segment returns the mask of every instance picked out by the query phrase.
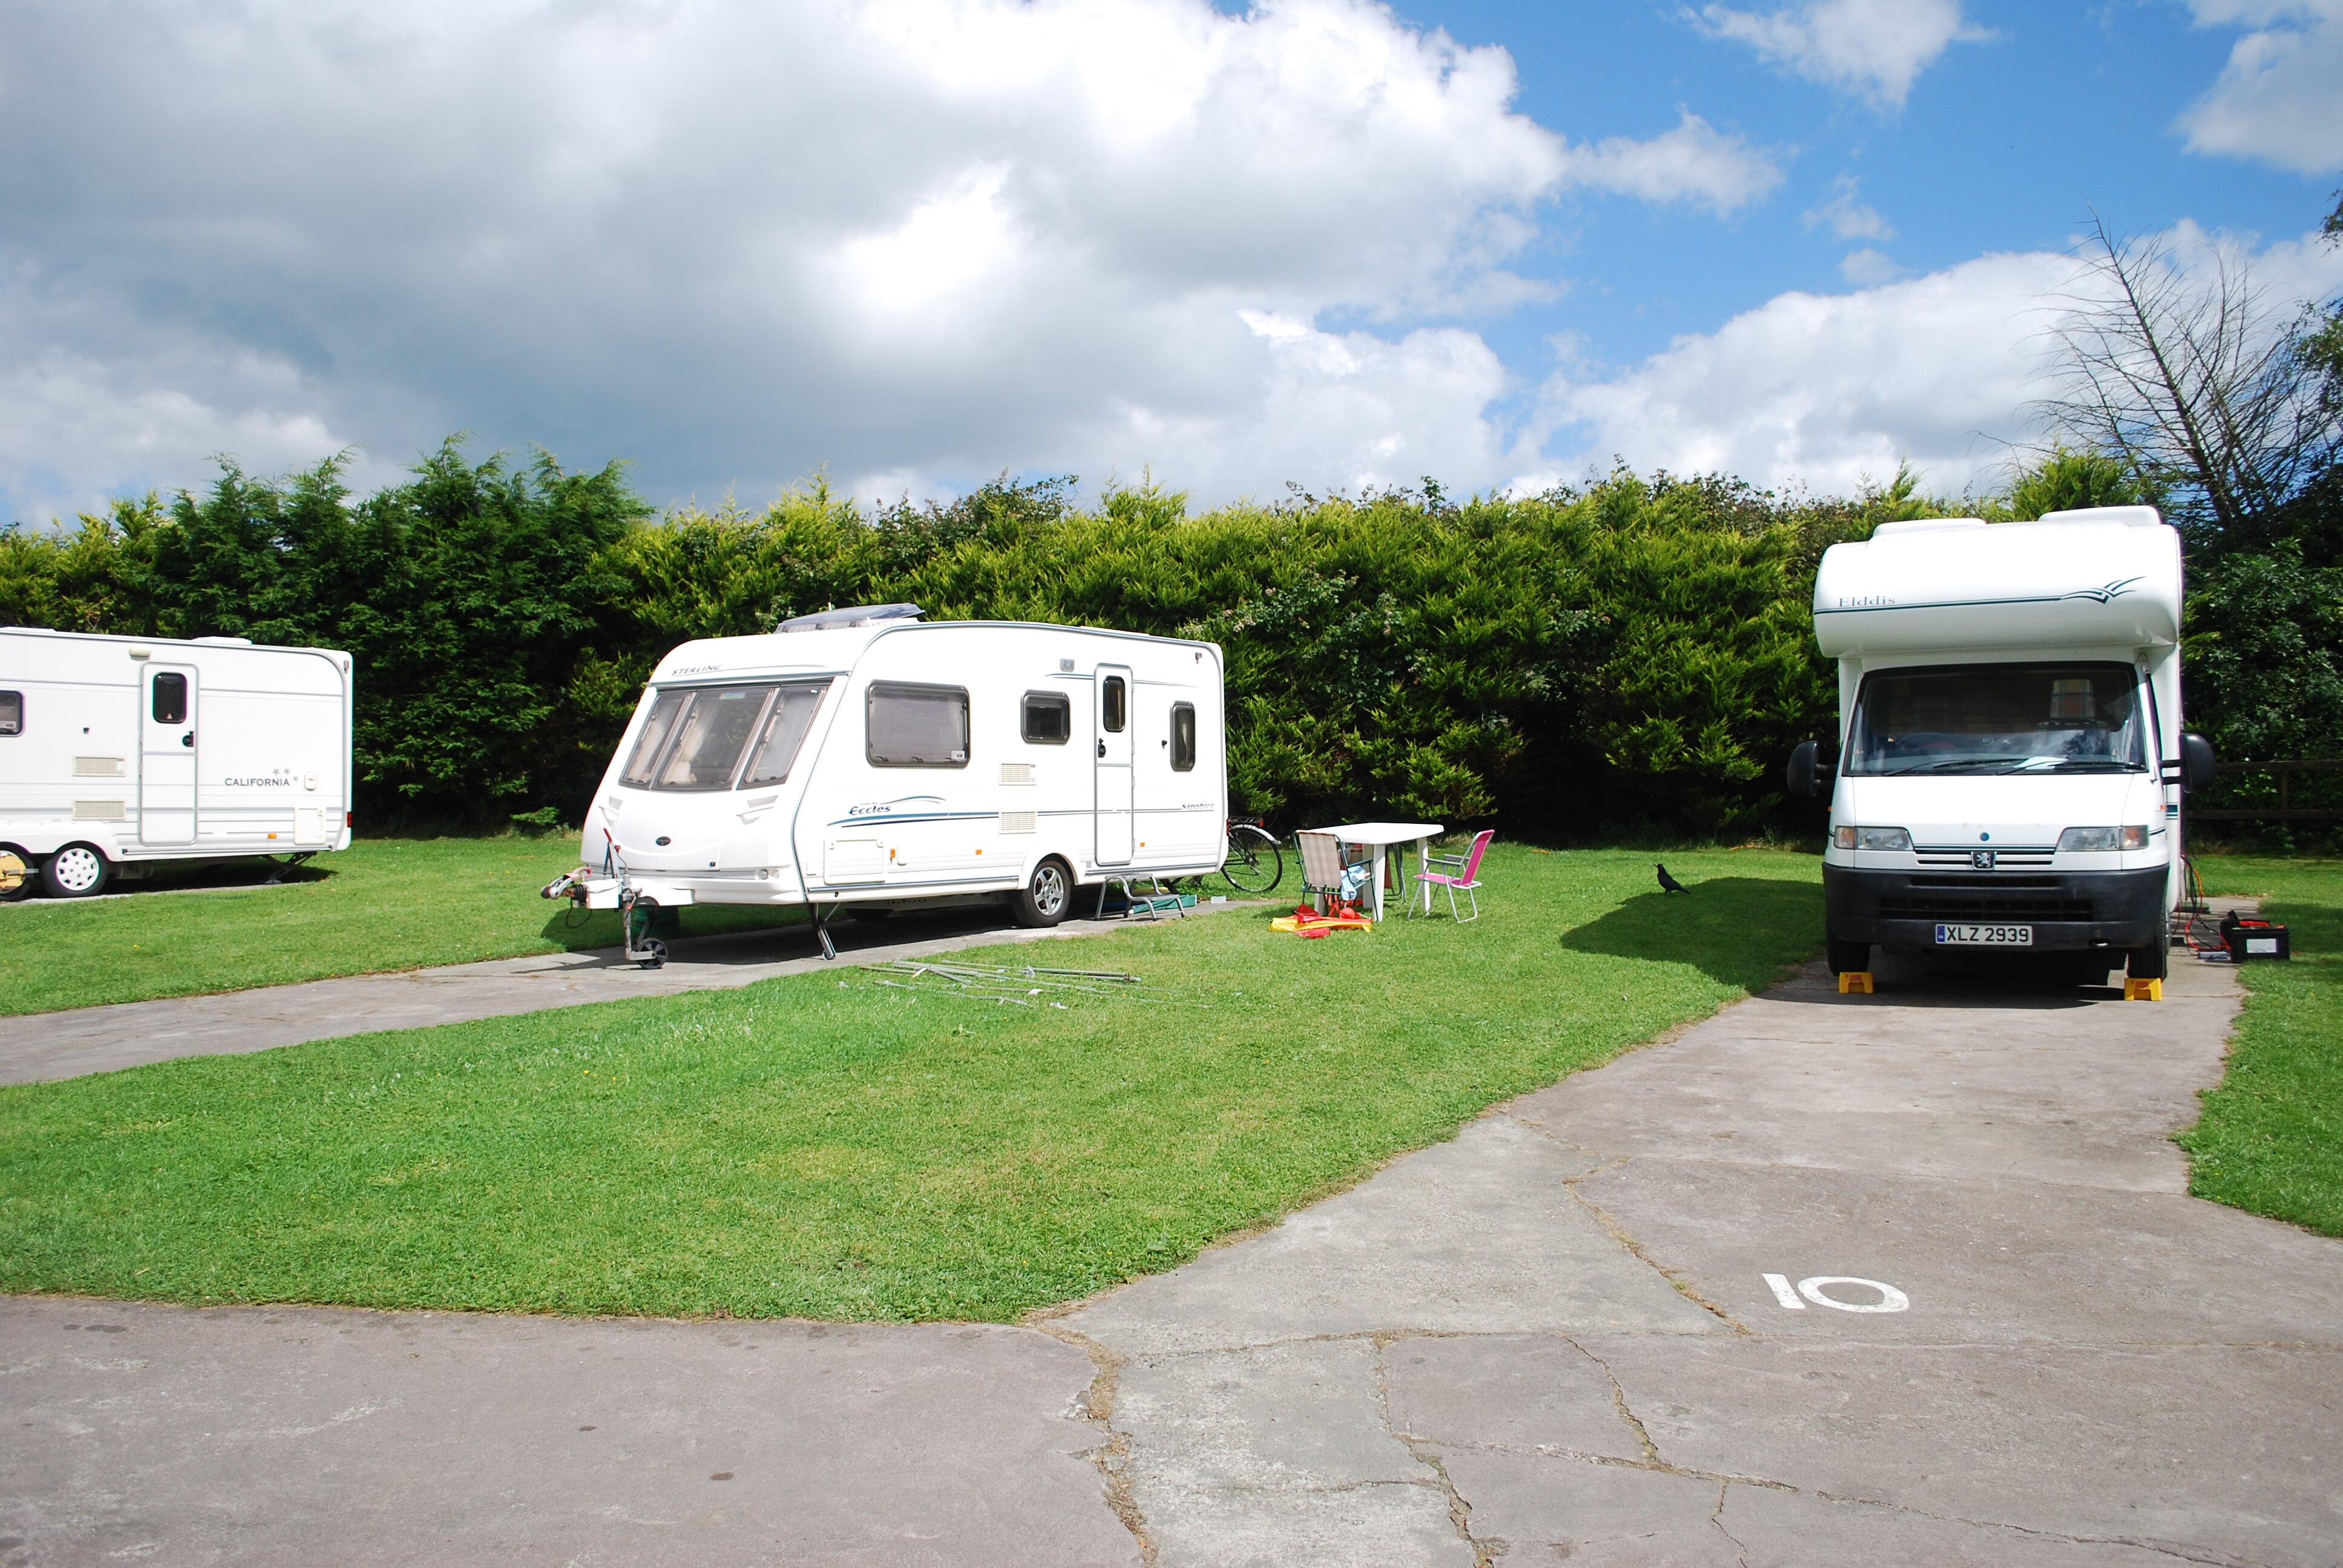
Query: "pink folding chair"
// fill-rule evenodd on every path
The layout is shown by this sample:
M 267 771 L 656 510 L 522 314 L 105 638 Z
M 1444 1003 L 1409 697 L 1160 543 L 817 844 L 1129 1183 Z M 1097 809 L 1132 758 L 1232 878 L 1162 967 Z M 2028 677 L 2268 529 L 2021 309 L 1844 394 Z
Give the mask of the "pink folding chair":
M 1475 836 L 1465 856 L 1424 855 L 1425 865 L 1450 868 L 1446 870 L 1423 869 L 1419 875 L 1420 882 L 1446 890 L 1453 920 L 1464 924 L 1479 918 L 1477 900 L 1477 875 L 1486 849 L 1493 835 L 1493 829 L 1483 829 Z M 1471 916 L 1460 914 L 1455 897 L 1460 890 L 1465 894 L 1472 909 Z

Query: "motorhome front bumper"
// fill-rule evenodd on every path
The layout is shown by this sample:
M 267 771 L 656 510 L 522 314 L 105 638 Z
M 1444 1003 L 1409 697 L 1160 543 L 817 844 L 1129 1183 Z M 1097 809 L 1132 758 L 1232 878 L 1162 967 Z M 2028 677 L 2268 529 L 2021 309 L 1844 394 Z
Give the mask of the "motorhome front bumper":
M 1835 939 L 1894 948 L 1934 947 L 1936 926 L 1944 923 L 2026 924 L 2033 928 L 2033 948 L 2050 950 L 2137 947 L 2165 939 L 2167 872 L 2160 867 L 2107 872 L 1959 873 L 1852 869 L 1824 865 L 1827 930 Z

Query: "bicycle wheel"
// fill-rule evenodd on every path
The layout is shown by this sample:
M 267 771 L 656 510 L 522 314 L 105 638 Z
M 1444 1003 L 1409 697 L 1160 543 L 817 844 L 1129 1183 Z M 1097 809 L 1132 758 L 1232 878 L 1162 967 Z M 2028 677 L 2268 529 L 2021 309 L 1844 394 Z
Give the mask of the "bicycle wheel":
M 1232 888 L 1252 894 L 1266 894 L 1274 890 L 1282 879 L 1282 853 L 1275 838 L 1252 824 L 1237 824 L 1229 829 L 1226 855 L 1220 875 Z

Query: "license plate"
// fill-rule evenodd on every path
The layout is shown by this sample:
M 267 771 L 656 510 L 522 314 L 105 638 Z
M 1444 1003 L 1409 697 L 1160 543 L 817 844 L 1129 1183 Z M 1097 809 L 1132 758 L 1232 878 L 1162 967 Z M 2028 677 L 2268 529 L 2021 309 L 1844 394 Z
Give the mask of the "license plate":
M 2031 925 L 1960 924 L 1937 924 L 1935 929 L 1935 942 L 1939 945 L 2030 946 L 2034 939 Z

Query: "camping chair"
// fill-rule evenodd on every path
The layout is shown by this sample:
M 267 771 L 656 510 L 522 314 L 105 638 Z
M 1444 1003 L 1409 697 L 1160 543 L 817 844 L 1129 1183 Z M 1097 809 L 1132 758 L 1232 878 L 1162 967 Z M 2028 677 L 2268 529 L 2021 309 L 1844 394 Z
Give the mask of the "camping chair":
M 1463 856 L 1427 855 L 1423 857 L 1426 865 L 1451 868 L 1447 870 L 1423 869 L 1419 875 L 1419 882 L 1446 889 L 1453 920 L 1458 923 L 1467 923 L 1480 917 L 1477 902 L 1478 872 L 1486 849 L 1493 835 L 1493 829 L 1483 829 L 1475 836 L 1467 853 Z M 1469 917 L 1459 913 L 1455 896 L 1459 890 L 1466 894 L 1473 912 Z
M 1297 831 L 1295 840 L 1302 869 L 1302 892 L 1305 898 L 1314 895 L 1324 900 L 1330 910 L 1337 908 L 1346 900 L 1343 889 L 1345 866 L 1340 840 L 1335 834 L 1315 831 Z

